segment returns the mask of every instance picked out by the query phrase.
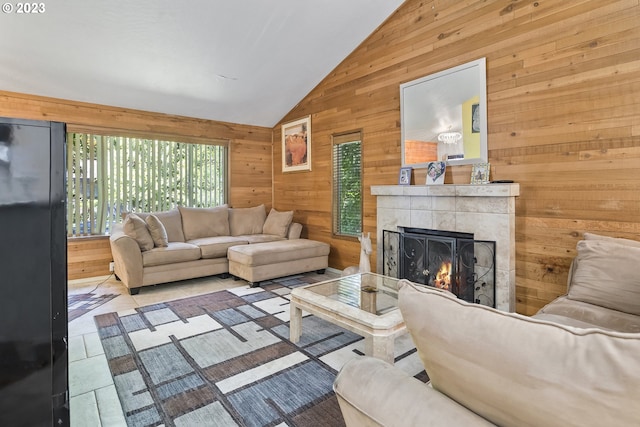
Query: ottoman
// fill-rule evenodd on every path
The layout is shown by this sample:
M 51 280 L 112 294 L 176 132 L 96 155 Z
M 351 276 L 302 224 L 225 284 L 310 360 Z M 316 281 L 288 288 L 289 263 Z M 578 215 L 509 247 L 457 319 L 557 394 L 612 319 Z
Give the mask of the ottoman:
M 227 256 L 229 263 L 229 273 L 234 276 L 248 281 L 251 287 L 259 286 L 261 281 L 312 271 L 323 273 L 328 266 L 329 245 L 325 243 L 307 239 L 293 239 L 270 242 L 265 242 L 234 246 L 228 249 Z

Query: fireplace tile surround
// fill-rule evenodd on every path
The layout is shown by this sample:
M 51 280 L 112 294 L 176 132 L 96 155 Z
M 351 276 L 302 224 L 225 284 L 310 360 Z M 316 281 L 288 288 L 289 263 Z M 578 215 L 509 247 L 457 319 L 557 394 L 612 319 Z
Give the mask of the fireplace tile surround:
M 371 194 L 377 197 L 377 272 L 382 274 L 382 230 L 396 231 L 398 226 L 473 233 L 476 240 L 496 240 L 496 307 L 501 310 L 511 312 L 515 311 L 515 199 L 519 194 L 519 183 L 503 184 L 464 185 L 450 184 L 435 186 L 418 185 L 406 186 L 395 185 L 383 186 L 371 186 Z

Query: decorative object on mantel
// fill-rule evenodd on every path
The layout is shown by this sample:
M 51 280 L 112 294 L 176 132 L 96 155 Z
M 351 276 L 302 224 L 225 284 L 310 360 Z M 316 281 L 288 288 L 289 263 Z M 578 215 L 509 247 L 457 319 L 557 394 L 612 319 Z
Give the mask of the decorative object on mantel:
M 282 172 L 303 171 L 311 171 L 311 115 L 307 117 L 291 122 L 282 125 Z
M 446 166 L 445 162 L 440 161 L 438 162 L 429 162 L 427 165 L 427 170 L 426 185 L 439 185 L 444 184 Z
M 372 246 L 370 236 L 370 232 L 366 235 L 363 232 L 358 238 L 361 244 L 360 261 L 358 267 L 352 266 L 345 268 L 342 273 L 342 276 L 352 275 L 353 274 L 371 272 L 371 267 L 369 257 L 372 252 Z
M 402 167 L 401 169 L 400 167 L 399 178 L 399 185 L 410 185 L 411 181 L 412 167 Z
M 489 183 L 490 167 L 490 163 L 477 163 L 472 166 L 471 178 L 470 183 L 473 184 L 485 184 Z

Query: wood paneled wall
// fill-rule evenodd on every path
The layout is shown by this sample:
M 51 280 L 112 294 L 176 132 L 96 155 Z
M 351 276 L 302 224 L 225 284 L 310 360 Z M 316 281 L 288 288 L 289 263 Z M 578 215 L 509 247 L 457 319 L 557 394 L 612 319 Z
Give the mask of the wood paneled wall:
M 89 127 L 116 132 L 126 131 L 131 134 L 146 135 L 186 142 L 198 142 L 205 143 L 209 139 L 229 139 L 229 167 L 230 171 L 229 202 L 231 206 L 238 207 L 255 206 L 263 203 L 269 208 L 272 203 L 272 130 L 268 128 L 235 124 L 126 109 L 93 104 L 0 91 L 0 116 L 38 120 L 60 121 L 77 128 Z M 108 266 L 112 259 L 107 238 L 101 237 L 68 239 L 68 275 L 70 279 L 109 274 Z
M 280 125 L 274 128 L 274 205 L 280 209 L 296 209 L 295 219 L 304 223 L 309 237 L 331 243 L 330 266 L 339 268 L 358 264 L 359 242 L 334 238 L 331 233 L 331 134 L 361 129 L 363 134 L 364 196 L 364 230 L 376 234 L 376 200 L 369 191 L 371 185 L 396 184 L 401 161 L 399 84 L 482 57 L 487 57 L 488 111 L 488 145 L 492 179 L 511 179 L 521 184 L 521 194 L 516 204 L 517 260 L 517 312 L 531 314 L 565 291 L 568 270 L 577 243 L 584 231 L 640 239 L 640 2 L 636 0 L 476 0 L 407 0 L 396 12 L 284 118 L 282 123 L 312 115 L 312 172 L 281 173 Z M 446 183 L 469 183 L 470 166 L 447 168 Z M 425 170 L 416 170 L 416 183 L 424 182 Z

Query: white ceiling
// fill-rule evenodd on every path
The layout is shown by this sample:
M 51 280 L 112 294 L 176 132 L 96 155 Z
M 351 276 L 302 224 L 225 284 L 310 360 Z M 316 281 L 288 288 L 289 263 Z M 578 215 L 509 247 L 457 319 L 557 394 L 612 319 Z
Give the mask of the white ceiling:
M 153 0 L 77 0 L 44 1 L 44 14 L 0 13 L 0 90 L 10 91 L 236 123 L 272 127 L 398 8 L 404 0 L 196 0 L 185 1 Z

